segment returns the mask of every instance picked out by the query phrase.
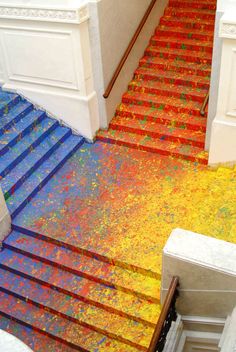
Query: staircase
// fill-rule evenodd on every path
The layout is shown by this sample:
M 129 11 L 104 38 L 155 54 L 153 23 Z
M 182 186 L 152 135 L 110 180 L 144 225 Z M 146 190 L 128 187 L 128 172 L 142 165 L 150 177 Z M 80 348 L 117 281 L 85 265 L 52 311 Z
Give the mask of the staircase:
M 116 111 L 115 116 L 112 120 L 107 131 L 100 131 L 97 135 L 98 140 L 165 155 L 171 156 L 204 164 L 208 164 L 208 154 L 204 151 L 207 111 L 203 117 L 200 114 L 200 109 L 209 89 L 211 69 L 214 24 L 216 4 L 215 0 L 204 1 L 170 0 L 162 18 L 135 72 L 133 80 L 129 83 L 128 90 L 122 97 L 122 102 Z
M 160 275 L 154 276 L 136 268 L 129 268 L 123 263 L 113 263 L 111 259 L 105 256 L 99 257 L 93 252 L 71 244 L 69 239 L 56 239 L 47 235 L 30 231 L 13 223 L 12 227 L 13 231 L 3 243 L 3 250 L 0 255 L 0 327 L 17 336 L 31 347 L 36 352 L 46 351 L 50 346 L 50 352 L 70 351 L 147 351 L 160 311 Z M 1 186 L 13 220 L 66 161 L 85 141 L 82 137 L 73 135 L 70 129 L 59 125 L 58 121 L 48 117 L 45 112 L 35 109 L 32 104 L 15 94 L 0 91 L 0 164 Z
M 48 117 L 45 112 L 34 108 L 32 104 L 21 98 L 19 95 L 0 91 L 0 184 L 4 194 L 12 219 L 16 216 L 48 181 L 55 173 L 66 161 L 85 141 L 82 137 L 72 135 L 72 131 L 68 128 L 60 126 L 58 121 Z

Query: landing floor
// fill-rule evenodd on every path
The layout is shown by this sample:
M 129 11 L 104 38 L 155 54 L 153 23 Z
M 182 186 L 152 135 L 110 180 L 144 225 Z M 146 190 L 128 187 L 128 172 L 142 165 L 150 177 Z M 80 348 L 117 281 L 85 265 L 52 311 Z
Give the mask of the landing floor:
M 228 170 L 210 171 L 207 167 L 150 153 L 97 142 L 93 145 L 85 144 L 48 183 L 13 222 L 17 224 L 79 246 L 118 261 L 149 271 L 154 275 L 160 273 L 161 267 L 161 253 L 167 239 L 173 229 L 178 227 L 236 243 L 236 173 Z

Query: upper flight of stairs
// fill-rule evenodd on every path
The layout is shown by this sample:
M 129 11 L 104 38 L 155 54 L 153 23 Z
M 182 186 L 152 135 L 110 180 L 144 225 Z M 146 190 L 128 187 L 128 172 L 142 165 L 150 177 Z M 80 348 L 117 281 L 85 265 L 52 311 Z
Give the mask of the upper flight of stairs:
M 12 218 L 14 218 L 37 193 L 53 175 L 66 161 L 83 143 L 84 139 L 79 136 L 72 135 L 72 131 L 68 128 L 60 126 L 58 121 L 48 117 L 44 111 L 34 109 L 33 105 L 20 97 L 19 95 L 0 91 L 0 184 L 4 194 Z
M 133 80 L 129 83 L 128 90 L 123 96 L 122 102 L 116 111 L 115 116 L 112 120 L 107 131 L 99 131 L 97 135 L 98 140 L 165 155 L 169 155 L 187 160 L 194 161 L 204 164 L 208 164 L 208 154 L 204 151 L 207 111 L 203 118 L 200 114 L 200 109 L 209 89 L 210 81 L 216 0 L 199 1 L 179 0 L 170 0 L 160 23 L 150 41 L 143 58 L 139 61 L 139 66 L 135 71 Z

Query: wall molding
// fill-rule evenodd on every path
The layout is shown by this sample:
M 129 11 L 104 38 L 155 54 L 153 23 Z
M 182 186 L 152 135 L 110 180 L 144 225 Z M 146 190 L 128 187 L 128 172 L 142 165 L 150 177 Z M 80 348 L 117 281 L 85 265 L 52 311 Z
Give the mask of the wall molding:
M 222 22 L 220 28 L 220 37 L 233 38 L 235 38 L 236 40 L 236 23 L 232 23 Z
M 26 20 L 54 22 L 70 23 L 79 24 L 87 20 L 88 20 L 89 16 L 88 9 L 87 5 L 82 6 L 79 8 L 63 8 L 61 7 L 57 8 L 47 7 L 25 6 L 19 6 L 21 5 L 14 6 L 4 5 L 0 5 L 0 18 Z

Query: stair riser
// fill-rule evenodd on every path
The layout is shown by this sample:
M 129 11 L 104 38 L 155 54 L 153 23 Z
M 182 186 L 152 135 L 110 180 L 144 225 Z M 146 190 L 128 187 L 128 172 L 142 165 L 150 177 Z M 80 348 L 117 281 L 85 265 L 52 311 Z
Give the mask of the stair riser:
M 18 248 L 16 248 L 4 242 L 3 246 L 4 248 L 9 249 L 15 252 L 20 253 L 24 255 L 33 259 L 35 259 L 50 265 L 57 268 L 65 270 L 73 274 L 84 278 L 89 280 L 106 286 L 110 288 L 113 288 L 140 298 L 143 299 L 159 304 L 160 300 L 133 290 L 128 289 L 125 287 L 118 285 L 114 285 L 110 282 L 102 279 L 98 277 L 85 273 L 85 272 L 73 269 L 67 266 L 61 265 L 45 258 Z
M 167 77 L 160 77 L 156 76 L 153 74 L 149 73 L 141 74 L 136 74 L 135 72 L 134 78 L 138 80 L 141 79 L 147 80 L 158 81 L 164 83 L 170 83 L 178 85 L 181 85 L 199 88 L 209 89 L 209 83 L 201 82 L 197 82 L 186 80 L 182 78 L 177 78 L 179 79 Z
M 17 136 L 13 139 L 1 150 L 0 155 L 1 156 L 3 155 L 12 147 L 20 140 L 26 135 L 33 130 L 33 128 L 45 118 L 46 118 L 46 114 L 44 113 L 42 113 L 35 121 L 28 126 Z
M 5 200 L 6 200 L 12 195 L 16 192 L 16 191 L 27 179 L 31 175 L 35 172 L 40 165 L 42 165 L 45 160 L 47 160 L 47 158 L 53 154 L 53 153 L 60 145 L 62 143 L 72 134 L 71 130 L 67 130 L 69 131 L 55 144 L 53 146 L 48 152 L 43 155 L 43 157 L 38 160 L 19 180 L 4 194 Z
M 147 326 L 151 327 L 155 327 L 155 325 L 149 322 L 137 317 L 132 316 L 121 311 L 108 306 L 99 302 L 96 302 L 84 297 L 69 291 L 56 285 L 53 285 L 44 280 L 38 279 L 30 275 L 23 273 L 18 270 L 9 267 L 4 265 L 5 264 L 0 263 L 0 268 L 1 268 L 8 271 L 20 276 L 28 279 L 57 291 L 77 299 L 83 302 L 105 310 L 107 311 L 118 315 L 141 323 Z M 1 306 L 0 309 L 1 311 Z
M 155 32 L 157 36 L 162 37 L 162 38 L 169 37 L 181 39 L 186 39 L 201 40 L 211 42 L 213 41 L 213 35 L 208 35 L 203 32 L 204 33 L 195 33 L 190 31 L 182 32 L 178 32 L 178 30 L 175 32 L 172 31 L 167 29 L 168 28 L 163 29 L 159 27 L 158 27 Z
M 181 12 L 177 9 L 166 8 L 164 15 L 167 16 L 172 16 L 178 18 L 187 18 L 205 20 L 209 20 L 214 21 L 215 19 L 215 14 L 211 14 L 205 13 L 204 12 L 200 13 L 193 11 L 185 11 L 184 8 Z
M 166 71 L 170 71 L 182 73 L 185 73 L 189 75 L 195 75 L 203 77 L 210 77 L 210 70 L 200 70 L 193 68 L 187 68 L 180 66 L 175 65 L 171 65 L 171 63 L 169 63 L 163 64 L 165 63 L 152 62 L 151 59 L 148 63 L 146 60 L 140 60 L 140 67 L 143 67 L 153 69 L 158 69 Z
M 197 9 L 206 10 L 216 10 L 216 7 L 215 2 L 210 3 L 194 2 L 190 2 L 178 1 L 172 0 L 169 2 L 169 6 L 171 7 L 182 8 L 194 9 L 193 8 Z
M 18 157 L 10 164 L 0 173 L 0 177 L 4 177 L 16 166 L 33 150 L 31 149 L 35 149 L 49 134 L 55 130 L 55 129 L 59 124 L 59 122 L 57 120 L 54 124 L 33 143 Z
M 113 140 L 113 139 L 107 137 L 103 137 L 99 136 L 98 139 L 99 140 L 107 143 L 119 145 L 129 147 L 135 149 L 141 150 L 154 153 L 161 155 L 168 156 L 173 156 L 173 157 L 189 161 L 196 162 L 206 165 L 208 164 L 208 161 L 207 160 L 194 157 L 190 156 L 186 156 L 181 154 L 176 153 L 172 153 L 168 151 L 160 149 L 150 147 L 142 145 L 138 145 L 130 142 Z
M 206 93 L 202 96 L 198 96 L 190 93 L 188 94 L 179 93 L 179 92 L 172 90 L 165 90 L 152 87 L 141 87 L 136 85 L 130 84 L 128 87 L 129 91 L 152 94 L 161 95 L 169 97 L 173 97 L 181 99 L 184 95 L 184 100 L 189 100 L 196 101 L 202 103 L 203 103 Z
M 8 104 L 7 104 L 2 108 L 0 110 L 0 117 L 9 112 L 11 108 L 18 104 L 21 101 L 21 97 L 19 96 L 14 97 Z
M 180 42 L 168 42 L 164 39 L 159 38 L 157 39 L 151 39 L 150 45 L 159 47 L 168 48 L 178 49 L 189 50 L 197 51 L 201 52 L 212 53 L 212 46 L 206 46 L 194 44 L 194 45 L 187 44 L 183 44 Z
M 2 128 L 0 130 L 0 135 L 4 134 L 4 130 L 5 131 L 9 129 L 22 118 L 24 117 L 33 110 L 33 105 L 30 105 L 30 106 L 20 113 L 13 119 L 10 122 L 6 123 L 6 125 Z
M 37 233 L 25 228 L 19 226 L 13 223 L 12 224 L 12 230 L 14 230 L 26 235 L 43 240 L 68 249 L 77 253 L 85 255 L 94 259 L 97 259 L 106 263 L 118 266 L 124 269 L 131 270 L 150 277 L 159 280 L 161 279 L 161 275 L 158 275 L 158 274 L 151 271 L 142 269 L 142 268 L 115 260 L 111 258 L 106 257 L 97 253 L 92 252 L 84 248 L 80 248 L 61 241 L 50 238 L 42 234 Z
M 178 127 L 191 130 L 196 131 L 206 132 L 206 128 L 205 126 L 197 125 L 186 123 L 179 122 L 178 120 L 172 121 L 174 120 L 163 119 L 156 117 L 140 115 L 131 113 L 124 111 L 117 110 L 116 112 L 116 116 L 124 117 L 135 118 L 139 120 L 146 120 L 152 122 L 156 122 L 164 125 Z
M 163 59 L 169 59 L 178 60 L 186 62 L 190 62 L 200 64 L 211 64 L 211 61 L 213 61 L 209 58 L 202 58 L 197 56 L 186 54 L 184 50 L 182 51 L 184 52 L 177 55 L 175 53 L 167 52 L 162 52 L 161 49 L 157 50 L 155 50 L 147 49 L 145 52 L 145 56 L 155 57 L 159 57 Z
M 183 144 L 194 146 L 201 148 L 204 148 L 204 142 L 201 142 L 190 140 L 186 138 L 179 138 L 171 136 L 165 135 L 159 133 L 143 130 L 137 129 L 139 128 L 134 128 L 130 127 L 117 125 L 112 123 L 110 123 L 109 127 L 114 130 L 133 133 L 141 135 L 145 135 L 150 137 L 156 139 L 171 141 L 177 143 L 181 142 Z
M 122 99 L 122 102 L 128 104 L 132 104 L 141 105 L 147 107 L 152 107 L 158 109 L 162 111 L 172 111 L 176 113 L 185 113 L 196 116 L 200 116 L 200 109 L 191 109 L 183 107 L 171 106 L 173 105 L 167 104 L 157 103 L 149 101 L 142 101 L 141 98 L 138 100 L 133 97 L 131 97 L 129 98 L 124 96 Z
M 0 306 L 0 315 L 2 315 L 4 317 L 14 321 L 24 326 L 31 328 L 31 329 L 40 333 L 53 339 L 54 340 L 59 342 L 65 345 L 73 348 L 81 352 L 91 352 L 87 350 L 77 346 L 58 337 L 45 331 L 38 328 L 34 325 L 29 324 L 23 321 L 12 316 L 11 315 L 10 313 L 3 312 L 3 311 Z
M 214 23 L 198 23 L 190 22 L 186 23 L 181 21 L 182 20 L 173 20 L 170 18 L 166 18 L 162 17 L 160 21 L 160 25 L 168 26 L 173 28 L 177 28 L 194 29 L 212 31 L 214 30 Z
M 73 154 L 83 143 L 83 140 L 80 144 L 79 142 L 78 144 L 66 157 L 58 164 L 56 168 L 54 168 L 50 174 L 33 190 L 23 202 L 19 205 L 17 209 L 15 209 L 11 215 L 12 219 L 14 219 L 19 213 L 39 191 L 52 177 L 65 163 Z
M 21 295 L 9 290 L 2 287 L 0 287 L 0 291 L 13 296 L 16 298 L 34 305 L 35 306 L 56 315 L 61 317 L 67 320 L 85 327 L 104 335 L 108 337 L 127 344 L 128 345 L 136 348 L 142 351 L 146 351 L 146 349 L 139 345 L 135 343 L 120 336 L 111 333 L 106 330 L 101 329 L 93 325 L 88 324 L 73 317 L 57 311 L 56 310 L 42 304 L 27 297 L 25 297 Z

